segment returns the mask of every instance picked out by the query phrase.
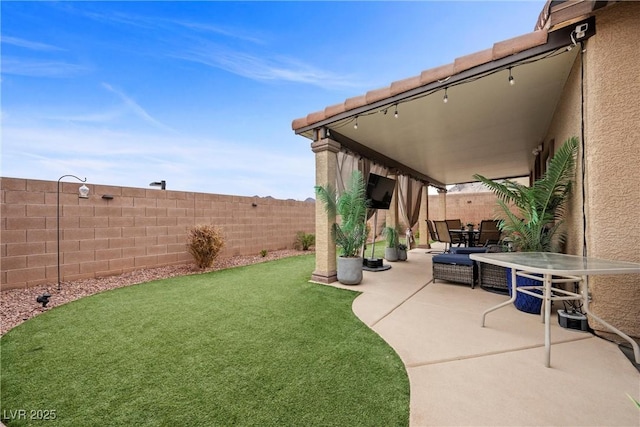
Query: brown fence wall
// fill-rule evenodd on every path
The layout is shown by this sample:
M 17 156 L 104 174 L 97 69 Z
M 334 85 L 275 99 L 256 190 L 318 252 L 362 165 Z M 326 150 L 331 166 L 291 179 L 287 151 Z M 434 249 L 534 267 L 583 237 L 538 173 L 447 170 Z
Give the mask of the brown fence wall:
M 89 199 L 78 199 L 79 182 L 62 182 L 60 196 L 60 260 L 62 281 L 119 274 L 138 269 L 191 262 L 191 257 L 186 250 L 186 232 L 190 226 L 206 223 L 217 225 L 222 229 L 226 242 L 220 257 L 257 254 L 264 249 L 269 250 L 292 248 L 296 231 L 315 232 L 315 203 L 255 197 L 247 197 L 86 184 L 90 187 Z M 57 281 L 57 182 L 11 178 L 0 178 L 1 216 L 0 237 L 1 259 L 0 272 L 2 289 L 26 287 Z M 106 194 L 114 196 L 110 201 L 101 197 Z
M 491 192 L 468 193 L 450 193 L 446 194 L 446 217 L 442 202 L 442 196 L 434 195 L 429 195 L 429 219 L 433 220 L 456 219 L 461 219 L 464 224 L 471 223 L 478 225 L 483 220 L 495 218 L 496 214 L 500 212 L 497 202 L 496 196 Z

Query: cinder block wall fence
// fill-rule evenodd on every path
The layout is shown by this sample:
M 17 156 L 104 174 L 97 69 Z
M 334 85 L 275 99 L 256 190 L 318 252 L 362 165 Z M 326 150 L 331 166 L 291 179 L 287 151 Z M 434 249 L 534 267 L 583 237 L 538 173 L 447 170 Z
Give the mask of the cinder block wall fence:
M 119 274 L 137 269 L 187 263 L 193 260 L 186 247 L 187 228 L 197 224 L 213 224 L 222 228 L 226 244 L 219 257 L 258 254 L 264 249 L 268 251 L 292 248 L 296 231 L 315 232 L 315 203 L 255 197 L 247 197 L 152 189 L 120 187 L 86 183 L 91 192 L 88 199 L 78 198 L 78 188 L 82 183 L 69 180 L 61 183 L 60 202 L 60 259 L 62 280 L 66 281 Z M 57 282 L 57 182 L 14 178 L 0 178 L 1 204 L 1 224 L 0 231 L 1 263 L 0 268 L 2 289 L 20 288 Z M 106 194 L 114 197 L 109 200 L 101 197 Z

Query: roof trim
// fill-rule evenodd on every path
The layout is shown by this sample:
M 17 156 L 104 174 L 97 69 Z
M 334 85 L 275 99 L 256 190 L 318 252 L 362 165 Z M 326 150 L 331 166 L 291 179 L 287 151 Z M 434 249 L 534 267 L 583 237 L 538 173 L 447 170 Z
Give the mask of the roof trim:
M 453 63 L 437 67 L 423 71 L 420 75 L 393 82 L 390 86 L 370 91 L 363 95 L 348 99 L 343 102 L 309 114 L 305 117 L 293 120 L 292 129 L 298 134 L 320 126 L 351 116 L 380 107 L 381 100 L 385 104 L 394 104 L 441 86 L 450 85 L 455 82 L 486 72 L 487 65 L 495 64 L 495 68 L 502 68 L 508 63 L 500 60 L 510 57 L 512 64 L 556 48 L 555 43 L 549 47 L 548 32 L 541 30 L 493 44 L 493 48 L 484 50 L 457 58 Z M 567 45 L 566 40 L 571 40 L 568 36 L 560 45 Z M 355 111 L 363 108 L 365 111 Z M 539 50 L 535 47 L 544 49 Z

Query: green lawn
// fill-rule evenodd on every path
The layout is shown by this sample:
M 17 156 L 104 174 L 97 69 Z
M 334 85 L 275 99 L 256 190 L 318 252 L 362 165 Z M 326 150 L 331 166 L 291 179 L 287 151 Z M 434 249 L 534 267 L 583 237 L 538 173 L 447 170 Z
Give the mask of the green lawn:
M 25 410 L 27 418 L 41 410 L 55 410 L 56 426 L 219 426 L 240 425 L 271 426 L 394 426 L 409 425 L 409 382 L 404 366 L 392 348 L 353 315 L 350 305 L 358 293 L 307 283 L 314 266 L 312 254 L 205 274 L 167 279 L 110 291 L 60 306 L 13 329 L 0 340 L 1 359 L 1 413 L 7 426 L 44 425 L 43 421 L 22 420 L 15 416 L 17 410 Z

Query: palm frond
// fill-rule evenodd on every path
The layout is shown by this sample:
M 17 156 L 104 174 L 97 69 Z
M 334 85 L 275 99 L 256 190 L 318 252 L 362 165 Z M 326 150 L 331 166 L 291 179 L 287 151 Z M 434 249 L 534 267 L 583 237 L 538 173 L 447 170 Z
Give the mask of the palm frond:
M 500 229 L 511 238 L 518 250 L 525 251 L 556 251 L 560 249 L 566 238 L 566 234 L 562 228 L 566 202 L 571 192 L 575 166 L 575 159 L 578 147 L 578 141 L 577 137 L 572 137 L 561 146 L 550 161 L 549 167 L 544 176 L 529 187 L 507 180 L 501 183 L 490 180 L 478 174 L 473 176 L 492 190 L 498 199 L 498 204 L 502 211 Z M 519 216 L 515 215 L 511 210 L 508 203 L 513 204 L 518 210 Z
M 338 195 L 331 185 L 314 187 L 319 201 L 324 203 L 328 215 L 333 218 L 340 215 L 340 224 L 336 223 L 332 224 L 331 234 L 334 241 L 341 249 L 341 255 L 346 257 L 357 256 L 366 239 L 366 227 L 365 223 L 367 212 L 366 189 L 362 175 L 357 169 L 351 176 L 343 193 Z

